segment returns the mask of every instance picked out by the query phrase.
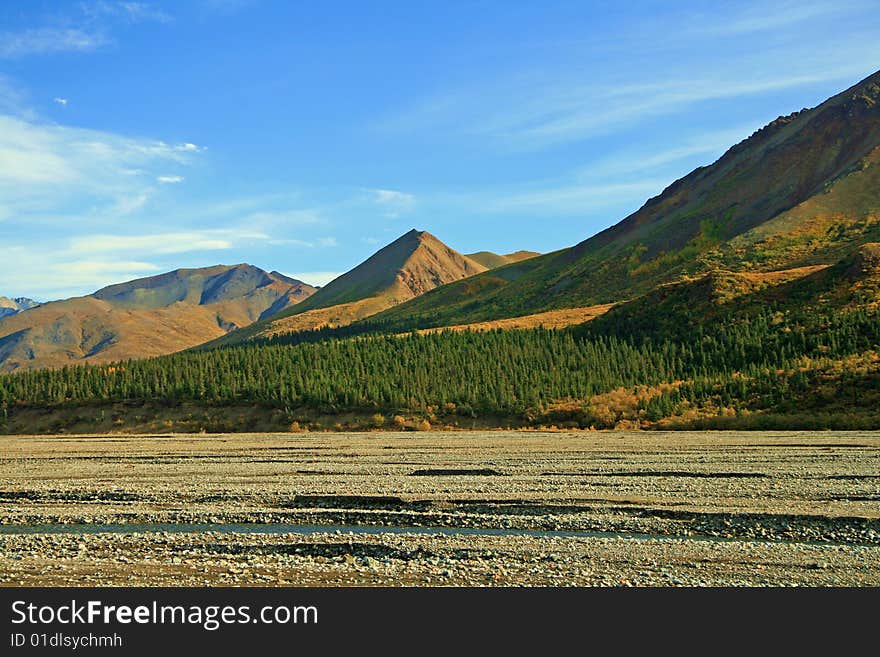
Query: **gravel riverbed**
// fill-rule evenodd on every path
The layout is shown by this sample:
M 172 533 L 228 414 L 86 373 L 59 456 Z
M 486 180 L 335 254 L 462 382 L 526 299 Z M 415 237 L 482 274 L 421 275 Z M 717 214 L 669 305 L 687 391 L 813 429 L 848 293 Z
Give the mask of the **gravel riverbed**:
M 0 436 L 0 585 L 325 586 L 348 585 L 415 586 L 878 586 L 880 576 L 880 434 L 871 432 L 685 433 L 520 432 L 391 433 L 134 436 Z

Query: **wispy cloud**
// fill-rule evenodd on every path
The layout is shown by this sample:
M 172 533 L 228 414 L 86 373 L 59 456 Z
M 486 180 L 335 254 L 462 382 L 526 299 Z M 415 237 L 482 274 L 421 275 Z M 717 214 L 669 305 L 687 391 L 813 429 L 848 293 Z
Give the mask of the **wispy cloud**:
M 277 246 L 297 246 L 311 249 L 316 247 L 320 248 L 335 247 L 339 245 L 335 237 L 320 237 L 314 240 L 305 240 L 293 238 L 287 238 L 271 239 L 270 244 Z
M 470 198 L 470 202 L 477 205 L 483 212 L 500 213 L 515 213 L 565 215 L 578 215 L 612 205 L 616 205 L 628 200 L 642 202 L 649 197 L 660 192 L 668 182 L 664 179 L 658 179 L 616 184 L 571 184 L 555 186 L 537 187 L 520 192 L 513 192 L 502 190 L 491 190 L 483 195 Z
M 140 274 L 144 272 L 154 272 L 160 269 L 157 265 L 148 262 L 134 261 L 115 260 L 81 260 L 58 263 L 55 268 L 63 271 L 67 283 L 87 281 L 94 281 L 97 276 L 103 280 L 107 275 L 123 277 Z
M 663 24 L 653 19 L 618 34 L 602 47 L 608 60 L 621 59 L 621 66 L 595 66 L 595 52 L 581 58 L 578 48 L 588 47 L 583 44 L 556 45 L 558 65 L 533 69 L 520 61 L 508 71 L 493 70 L 491 79 L 471 79 L 426 93 L 375 122 L 372 127 L 386 135 L 440 136 L 444 140 L 477 142 L 503 152 L 536 150 L 617 133 L 652 120 L 721 101 L 732 101 L 795 89 L 856 80 L 872 72 L 880 58 L 880 43 L 870 25 L 835 34 L 823 25 L 827 20 L 847 21 L 876 3 L 843 0 L 839 3 L 797 2 L 712 5 L 712 16 L 702 16 L 682 10 L 665 17 L 677 29 L 662 31 Z M 753 31 L 761 42 L 761 48 L 745 48 L 740 57 L 719 59 L 709 44 L 723 33 L 733 35 Z M 694 58 L 693 49 L 700 46 L 706 40 L 705 60 Z M 776 27 L 772 41 L 756 32 Z M 821 40 L 800 34 L 803 26 L 809 26 L 809 35 L 823 35 Z M 579 61 L 593 62 L 587 70 Z
M 161 175 L 156 178 L 157 182 L 161 184 L 175 184 L 180 183 L 184 181 L 184 177 L 177 175 Z
M 756 120 L 736 128 L 685 136 L 673 145 L 659 150 L 652 150 L 625 148 L 607 157 L 599 158 L 577 173 L 580 180 L 623 180 L 636 174 L 668 169 L 670 165 L 686 160 L 692 160 L 700 156 L 700 165 L 708 165 L 731 147 L 749 136 L 762 125 L 760 120 Z
M 64 216 L 87 209 L 90 213 L 103 216 L 108 220 L 144 207 L 158 192 L 156 182 L 178 182 L 179 174 L 170 175 L 161 170 L 170 165 L 181 167 L 191 166 L 199 156 L 200 150 L 150 139 L 133 138 L 105 132 L 26 120 L 17 116 L 0 115 L 0 193 L 4 206 L 22 221 L 35 220 L 34 213 L 40 213 L 42 221 L 49 221 L 53 213 L 61 223 L 69 220 Z
M 395 218 L 403 214 L 412 210 L 415 205 L 416 199 L 414 195 L 397 190 L 385 189 L 374 189 L 368 190 L 373 201 L 383 209 L 383 214 L 390 218 Z
M 124 24 L 130 25 L 146 22 L 168 23 L 173 19 L 167 12 L 148 3 L 129 0 L 93 0 L 82 2 L 70 9 L 62 10 L 51 16 L 45 25 L 16 30 L 0 31 L 0 58 L 15 59 L 24 57 L 68 53 L 84 53 L 97 50 L 114 42 L 113 33 Z
M 0 32 L 0 58 L 18 58 L 30 55 L 41 55 L 65 52 L 85 52 L 94 50 L 108 43 L 108 37 L 100 31 L 91 31 L 83 29 L 43 27 L 24 30 L 19 32 Z
M 177 145 L 173 147 L 175 151 L 182 152 L 190 152 L 194 153 L 199 152 L 203 152 L 207 148 L 190 143 L 183 143 Z
M 703 15 L 697 14 L 692 16 L 679 32 L 680 38 L 737 36 L 774 31 L 795 26 L 799 24 L 829 17 L 853 14 L 866 10 L 876 10 L 876 5 L 872 2 L 845 0 L 833 3 L 804 0 L 786 0 L 770 3 L 762 2 L 755 4 L 740 6 L 730 5 L 730 14 L 720 17 L 717 6 L 713 6 L 711 14 Z
M 68 253 L 62 254 L 53 250 L 43 251 L 39 248 L 18 246 L 12 246 L 4 249 L 4 257 L 0 262 L 0 278 L 3 282 L 4 292 L 18 295 L 17 290 L 26 296 L 47 301 L 90 293 L 110 283 L 151 275 L 160 271 L 161 267 L 148 261 L 123 259 L 118 257 L 80 256 Z
M 672 78 L 658 82 L 639 82 L 627 85 L 586 85 L 569 80 L 555 86 L 551 85 L 538 92 L 522 90 L 523 96 L 515 101 L 494 104 L 508 108 L 502 112 L 492 109 L 486 115 L 450 121 L 450 129 L 481 136 L 505 147 L 533 149 L 607 134 L 647 119 L 670 114 L 700 103 L 738 98 L 856 76 L 862 65 L 847 63 L 799 73 L 781 71 L 739 77 L 719 72 L 711 76 Z M 453 129 L 452 125 L 468 127 Z
M 69 252 L 78 254 L 93 253 L 112 253 L 137 252 L 157 254 L 172 254 L 199 251 L 227 250 L 244 241 L 265 240 L 270 238 L 265 233 L 227 229 L 184 231 L 137 235 L 96 234 L 75 237 L 70 240 Z
M 33 118 L 34 112 L 27 106 L 26 99 L 27 94 L 9 78 L 0 72 L 0 115 L 7 114 L 19 116 L 23 118 Z
M 231 14 L 246 8 L 257 4 L 258 0 L 201 0 L 201 4 L 204 9 L 211 12 L 223 14 Z
M 81 6 L 83 13 L 90 18 L 95 19 L 108 18 L 121 20 L 130 23 L 153 22 L 167 23 L 172 21 L 172 17 L 167 12 L 148 3 L 122 0 L 113 1 L 107 0 L 93 0 L 89 2 L 83 2 Z

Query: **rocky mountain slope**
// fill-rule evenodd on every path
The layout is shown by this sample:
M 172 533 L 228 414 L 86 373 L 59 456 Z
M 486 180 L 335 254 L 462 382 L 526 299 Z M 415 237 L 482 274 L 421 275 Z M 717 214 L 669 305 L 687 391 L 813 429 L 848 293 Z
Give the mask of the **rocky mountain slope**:
M 11 298 L 3 296 L 0 296 L 0 319 L 7 316 L 15 314 L 39 305 L 38 303 L 28 298 L 23 297 Z
M 353 269 L 332 281 L 305 301 L 254 324 L 246 329 L 228 335 L 209 346 L 231 345 L 254 338 L 327 326 L 343 326 L 370 316 L 419 296 L 444 284 L 468 278 L 487 270 L 486 266 L 452 249 L 429 233 L 413 229 L 379 251 Z
M 274 272 L 269 273 L 250 265 L 239 265 L 177 270 L 160 275 L 108 286 L 91 295 L 43 304 L 0 320 L 0 371 L 54 367 L 84 362 L 100 363 L 123 359 L 149 357 L 178 351 L 207 341 L 254 322 L 270 307 L 296 303 L 312 294 L 316 288 Z
M 730 149 L 713 164 L 699 168 L 673 183 L 621 222 L 568 249 L 497 268 L 470 279 L 441 288 L 376 317 L 403 326 L 436 326 L 476 322 L 564 308 L 623 301 L 644 294 L 659 285 L 718 269 L 769 271 L 834 262 L 863 243 L 880 241 L 880 71 L 816 107 L 780 117 Z

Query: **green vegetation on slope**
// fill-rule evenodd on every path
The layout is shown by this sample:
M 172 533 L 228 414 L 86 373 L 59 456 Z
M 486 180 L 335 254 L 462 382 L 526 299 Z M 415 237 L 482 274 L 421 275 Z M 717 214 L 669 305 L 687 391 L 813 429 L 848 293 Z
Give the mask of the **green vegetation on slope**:
M 859 244 L 880 239 L 880 188 L 877 184 L 880 137 L 880 71 L 815 108 L 777 119 L 728 151 L 714 164 L 699 168 L 675 182 L 626 219 L 571 248 L 486 272 L 466 281 L 450 284 L 377 315 L 378 319 L 391 321 L 400 327 L 453 325 L 535 313 L 548 310 L 624 301 L 643 295 L 659 285 L 722 267 L 745 271 L 766 271 L 813 264 L 829 264 Z
M 127 362 L 111 367 L 84 366 L 0 376 L 0 405 L 4 418 L 35 405 L 48 410 L 130 400 L 198 403 L 205 407 L 253 403 L 284 410 L 289 420 L 305 423 L 319 414 L 401 415 L 450 422 L 450 417 L 494 416 L 501 425 L 551 425 L 606 428 L 620 426 L 678 424 L 766 427 L 760 419 L 783 417 L 799 426 L 880 427 L 880 363 L 880 317 L 875 309 L 827 313 L 782 313 L 770 307 L 741 321 L 728 316 L 675 337 L 629 335 L 611 323 L 577 331 L 532 329 L 519 331 L 465 332 L 362 337 L 286 346 L 256 345 Z M 605 329 L 623 333 L 621 337 L 601 335 Z
M 287 419 L 306 425 L 317 416 L 348 414 L 363 417 L 398 415 L 448 424 L 458 418 L 494 418 L 498 425 L 556 425 L 605 428 L 617 426 L 729 426 L 880 427 L 880 244 L 866 244 L 833 266 L 765 276 L 717 272 L 689 282 L 664 286 L 638 300 L 618 306 L 589 323 L 564 330 L 541 329 L 390 335 L 382 322 L 282 335 L 243 346 L 175 354 L 155 359 L 0 376 L 0 404 L 5 418 L 30 408 L 56 409 L 130 401 L 215 407 L 256 404 L 282 411 Z
M 380 312 L 444 284 L 469 277 L 486 270 L 485 266 L 455 251 L 427 232 L 411 230 L 377 252 L 353 269 L 338 277 L 294 308 L 287 308 L 277 313 L 266 312 L 258 322 L 229 334 L 205 346 L 209 348 L 230 346 L 276 334 L 315 329 L 325 326 L 343 326 Z

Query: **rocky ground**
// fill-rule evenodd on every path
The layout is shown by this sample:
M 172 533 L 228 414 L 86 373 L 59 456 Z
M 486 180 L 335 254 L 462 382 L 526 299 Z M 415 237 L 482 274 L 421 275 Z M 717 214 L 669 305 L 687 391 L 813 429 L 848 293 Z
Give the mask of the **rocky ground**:
M 378 433 L 328 434 L 0 437 L 0 583 L 7 585 L 550 585 L 725 585 L 879 586 L 880 577 L 880 434 L 863 432 L 717 433 Z

